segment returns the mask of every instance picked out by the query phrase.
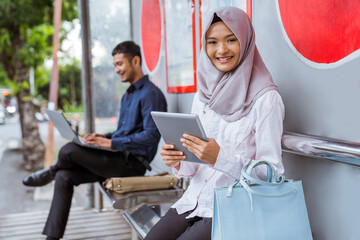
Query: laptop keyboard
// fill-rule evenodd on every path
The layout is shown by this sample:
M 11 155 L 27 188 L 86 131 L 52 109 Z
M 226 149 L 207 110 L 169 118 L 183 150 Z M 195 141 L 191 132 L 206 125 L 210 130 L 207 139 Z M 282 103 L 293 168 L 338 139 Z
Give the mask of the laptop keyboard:
M 91 144 L 87 143 L 81 138 L 79 138 L 79 139 L 84 146 L 86 146 L 97 149 L 107 149 L 107 148 L 99 146 L 100 145 Z

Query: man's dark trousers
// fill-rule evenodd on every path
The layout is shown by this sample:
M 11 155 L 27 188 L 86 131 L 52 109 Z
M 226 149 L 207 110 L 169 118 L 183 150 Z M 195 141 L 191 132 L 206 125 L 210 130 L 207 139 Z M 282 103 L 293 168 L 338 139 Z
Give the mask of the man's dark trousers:
M 74 186 L 84 183 L 88 183 L 102 181 L 109 177 L 116 177 L 139 176 L 144 175 L 146 170 L 142 163 L 135 158 L 132 154 L 126 154 L 123 152 L 114 152 L 81 147 L 74 143 L 68 143 L 60 149 L 58 161 L 52 168 L 56 173 L 55 178 L 55 185 L 54 194 L 50 211 L 43 233 L 48 236 L 60 238 L 63 237 L 70 209 Z

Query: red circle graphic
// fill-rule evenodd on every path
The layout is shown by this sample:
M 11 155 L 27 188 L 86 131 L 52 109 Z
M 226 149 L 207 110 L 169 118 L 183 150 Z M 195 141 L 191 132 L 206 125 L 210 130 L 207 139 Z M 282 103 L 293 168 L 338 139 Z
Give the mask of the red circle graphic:
M 142 4 L 141 23 L 141 27 L 142 47 L 143 53 L 147 67 L 152 72 L 155 68 L 158 62 L 159 58 L 161 43 L 161 12 L 159 0 L 143 0 Z
M 279 0 L 279 9 L 283 25 L 290 40 L 299 53 L 300 53 L 306 58 L 314 62 L 321 63 L 331 63 L 336 62 L 356 51 L 360 48 L 360 1 L 326 0 Z

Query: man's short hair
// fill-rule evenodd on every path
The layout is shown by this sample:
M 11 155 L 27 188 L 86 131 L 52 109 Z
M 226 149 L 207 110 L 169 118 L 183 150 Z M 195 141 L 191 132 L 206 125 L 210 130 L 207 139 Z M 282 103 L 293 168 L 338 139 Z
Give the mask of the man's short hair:
M 131 41 L 125 41 L 120 43 L 113 49 L 112 54 L 112 56 L 122 53 L 123 54 L 131 61 L 135 56 L 139 56 L 140 60 L 140 66 L 142 62 L 140 47 L 135 42 Z

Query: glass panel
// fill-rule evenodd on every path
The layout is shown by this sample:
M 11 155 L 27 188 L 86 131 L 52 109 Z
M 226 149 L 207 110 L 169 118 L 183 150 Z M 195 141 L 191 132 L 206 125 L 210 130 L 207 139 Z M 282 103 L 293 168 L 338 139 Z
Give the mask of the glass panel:
M 90 23 L 92 62 L 92 76 L 93 102 L 95 125 L 95 132 L 103 133 L 116 130 L 117 124 L 117 119 L 119 114 L 121 97 L 128 87 L 128 83 L 122 83 L 119 77 L 114 70 L 111 52 L 116 45 L 122 41 L 131 40 L 130 19 L 130 6 L 128 0 L 105 0 L 101 1 L 95 0 L 89 0 Z
M 196 92 L 195 73 L 196 65 L 195 67 L 196 58 L 194 49 L 196 48 L 195 44 L 194 17 L 194 0 L 180 0 L 176 1 L 168 0 L 164 1 L 166 19 L 165 23 L 166 30 L 165 32 L 166 42 L 167 78 L 168 84 L 168 93 L 177 93 Z M 181 39 L 181 44 L 179 44 L 179 39 Z

